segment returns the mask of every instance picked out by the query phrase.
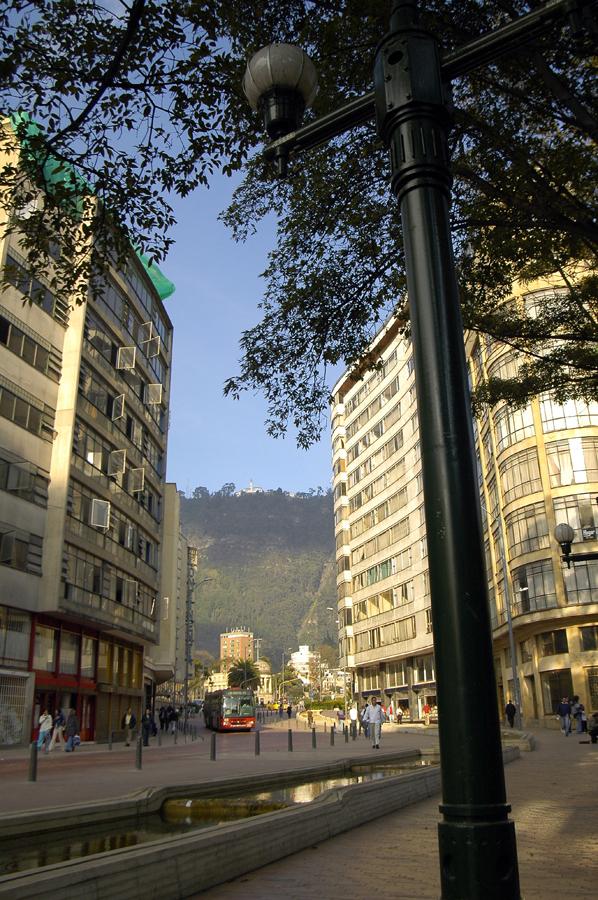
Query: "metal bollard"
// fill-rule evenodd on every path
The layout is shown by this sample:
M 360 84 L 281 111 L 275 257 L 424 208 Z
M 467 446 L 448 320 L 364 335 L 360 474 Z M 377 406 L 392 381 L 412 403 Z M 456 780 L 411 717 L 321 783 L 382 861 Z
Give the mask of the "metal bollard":
M 216 760 L 216 734 L 214 731 L 211 735 L 210 756 L 210 760 Z
M 113 746 L 114 732 L 110 730 L 109 734 L 108 745 L 108 750 L 112 752 Z
M 312 726 L 312 749 L 316 749 L 317 745 L 316 728 Z
M 141 771 L 142 768 L 142 736 L 138 736 L 136 743 L 136 768 Z
M 30 753 L 29 764 L 28 781 L 32 782 L 36 782 L 37 778 L 37 770 L 38 752 L 37 741 L 33 740 L 30 746 Z
M 343 728 L 344 733 L 345 743 L 348 743 L 349 739 L 349 731 L 346 725 Z
M 330 746 L 334 746 L 335 742 L 335 729 L 333 724 L 330 730 Z
M 256 730 L 255 735 L 255 756 L 259 756 L 260 754 L 260 732 Z
M 355 741 L 357 737 L 357 727 L 355 723 L 352 723 L 351 727 L 352 735 L 352 740 Z
M 288 751 L 291 752 L 293 751 L 293 733 L 291 729 L 289 729 L 288 732 Z

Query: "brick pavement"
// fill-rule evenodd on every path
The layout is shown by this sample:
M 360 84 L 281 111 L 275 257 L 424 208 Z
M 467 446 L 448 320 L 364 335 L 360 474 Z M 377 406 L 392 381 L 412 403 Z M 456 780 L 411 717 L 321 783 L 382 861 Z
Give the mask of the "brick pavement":
M 598 892 L 598 746 L 580 744 L 576 735 L 566 738 L 557 731 L 536 732 L 537 750 L 506 766 L 507 791 L 516 827 L 522 895 L 526 900 L 556 900 L 564 895 L 595 900 Z M 360 900 L 373 895 L 379 900 L 437 900 L 440 891 L 437 842 L 438 800 L 429 800 L 365 825 L 206 892 L 200 896 L 214 900 L 266 900 L 282 896 L 287 900 L 307 900 L 319 896 L 331 900 Z
M 200 728 L 200 740 L 185 744 L 180 738 L 176 747 L 171 740 L 158 748 L 156 740 L 143 752 L 143 768 L 139 772 L 135 767 L 135 748 L 116 744 L 111 752 L 106 745 L 86 745 L 70 755 L 57 750 L 48 755 L 39 754 L 38 781 L 28 782 L 28 751 L 24 749 L 0 751 L 0 817 L 9 813 L 64 805 L 66 796 L 70 802 L 83 803 L 123 796 L 150 786 L 199 783 L 215 779 L 299 769 L 340 759 L 372 753 L 370 742 L 363 738 L 345 743 L 341 735 L 337 735 L 334 748 L 330 746 L 329 734 L 319 729 L 317 750 L 311 748 L 311 734 L 302 728 L 294 732 L 294 749 L 292 753 L 287 752 L 287 737 L 288 723 L 275 724 L 262 730 L 261 756 L 254 756 L 255 739 L 253 734 L 218 735 L 218 758 L 214 762 L 209 759 L 210 733 Z M 398 733 L 395 728 L 384 736 L 382 749 L 395 750 L 424 748 L 437 744 L 437 735 L 433 732 Z

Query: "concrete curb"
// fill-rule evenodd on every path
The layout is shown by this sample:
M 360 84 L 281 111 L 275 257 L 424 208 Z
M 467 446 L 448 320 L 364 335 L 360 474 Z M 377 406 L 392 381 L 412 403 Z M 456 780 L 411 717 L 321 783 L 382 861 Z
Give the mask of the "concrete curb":
M 362 824 L 439 793 L 441 776 L 439 768 L 428 768 L 416 772 L 328 791 L 320 798 L 310 803 L 185 835 L 159 839 L 140 846 L 126 848 L 2 877 L 0 881 L 0 897 L 10 900 L 32 900 L 42 895 L 49 900 L 84 897 L 88 900 L 130 900 L 139 897 L 148 900 L 179 900 L 251 871 Z M 510 748 L 504 752 L 505 764 L 520 756 L 519 748 Z M 229 789 L 242 779 L 228 779 L 219 783 Z M 201 792 L 214 791 L 215 783 L 198 786 Z M 185 790 L 184 796 L 190 796 L 191 788 L 186 784 L 178 791 Z M 398 756 L 388 754 L 387 761 Z M 376 758 L 379 763 L 384 758 L 379 754 Z M 338 763 L 326 769 L 340 768 Z M 288 773 L 280 774 L 288 782 Z

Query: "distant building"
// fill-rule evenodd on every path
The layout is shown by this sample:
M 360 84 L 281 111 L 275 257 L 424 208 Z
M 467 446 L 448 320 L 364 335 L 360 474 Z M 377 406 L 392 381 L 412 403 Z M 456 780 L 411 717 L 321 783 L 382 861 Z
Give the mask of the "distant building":
M 315 652 L 310 650 L 308 645 L 300 645 L 299 650 L 291 654 L 290 662 L 294 670 L 304 685 L 310 685 L 317 680 L 319 665 L 319 655 Z
M 254 639 L 253 634 L 245 629 L 239 629 L 220 634 L 220 657 L 223 661 L 227 660 L 231 661 L 236 660 L 254 660 Z
M 205 691 L 209 692 L 226 689 L 228 686 L 228 674 L 225 672 L 214 672 L 208 676 L 205 681 Z
M 252 494 L 265 493 L 264 488 L 254 485 L 252 480 L 250 480 L 248 487 L 240 490 L 236 492 L 235 496 L 240 496 L 244 494 Z
M 260 674 L 260 682 L 256 693 L 259 702 L 269 703 L 273 701 L 274 697 L 273 684 L 273 678 L 271 669 L 271 665 L 266 659 L 261 659 L 255 662 Z

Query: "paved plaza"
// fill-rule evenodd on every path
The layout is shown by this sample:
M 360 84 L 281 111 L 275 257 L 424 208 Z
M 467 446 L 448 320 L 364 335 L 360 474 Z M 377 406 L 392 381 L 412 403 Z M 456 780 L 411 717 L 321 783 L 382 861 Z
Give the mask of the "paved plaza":
M 347 744 L 337 735 L 334 747 L 330 746 L 329 733 L 318 732 L 318 747 L 313 750 L 309 731 L 295 730 L 292 754 L 287 750 L 287 722 L 267 724 L 261 734 L 261 755 L 254 756 L 254 735 L 218 735 L 218 758 L 210 761 L 210 734 L 199 728 L 199 740 L 175 745 L 170 738 L 158 748 L 156 740 L 144 753 L 142 771 L 136 770 L 134 748 L 85 746 L 72 755 L 56 752 L 39 760 L 38 782 L 27 781 L 27 751 L 0 751 L 0 806 L 3 814 L 123 796 L 150 786 L 197 783 L 234 776 L 296 770 L 337 759 L 371 754 L 371 745 L 362 737 Z M 522 892 L 526 900 L 555 900 L 565 894 L 585 898 L 598 897 L 598 746 L 580 743 L 577 735 L 566 738 L 557 731 L 537 731 L 535 752 L 521 752 L 521 758 L 506 766 L 508 795 L 516 825 Z M 332 900 L 363 900 L 373 894 L 378 898 L 438 898 L 437 826 L 439 798 L 423 802 L 371 822 L 203 893 L 201 897 L 250 899 L 283 897 L 287 900 L 302 900 L 320 896 Z M 380 757 L 399 750 L 433 747 L 438 741 L 434 730 L 389 730 L 384 734 Z

